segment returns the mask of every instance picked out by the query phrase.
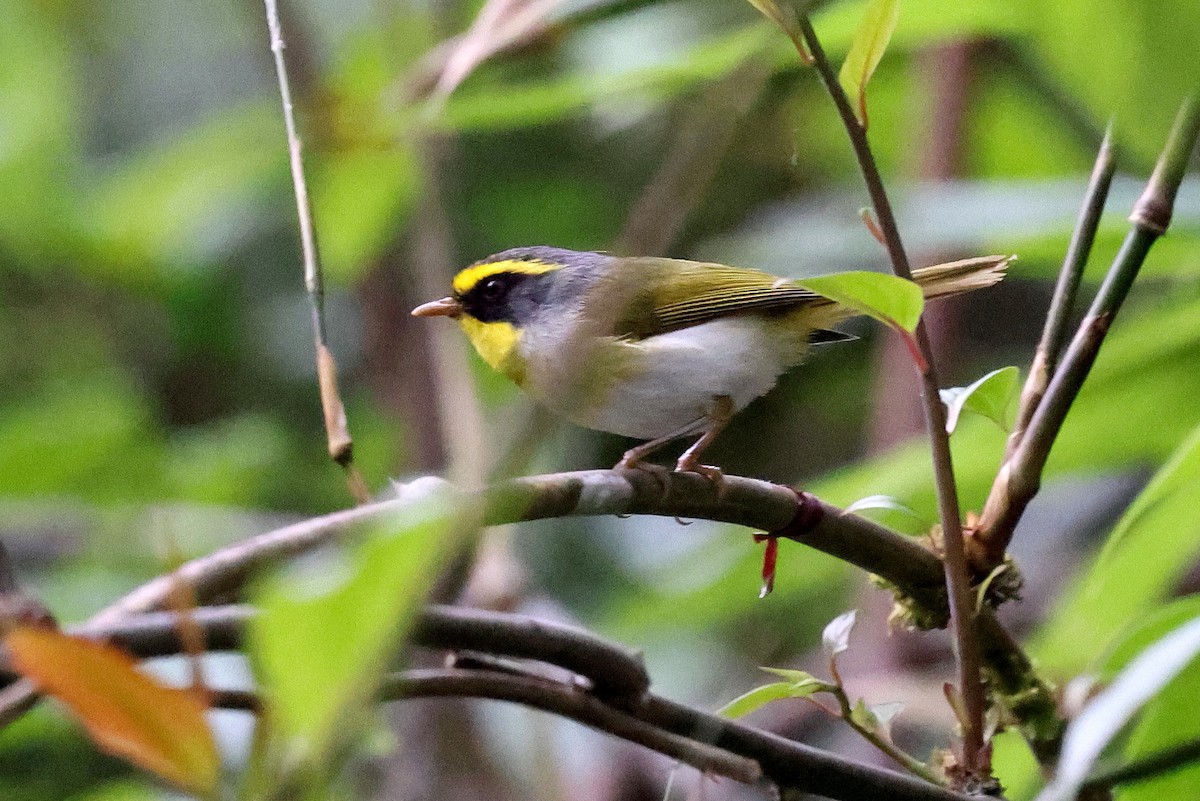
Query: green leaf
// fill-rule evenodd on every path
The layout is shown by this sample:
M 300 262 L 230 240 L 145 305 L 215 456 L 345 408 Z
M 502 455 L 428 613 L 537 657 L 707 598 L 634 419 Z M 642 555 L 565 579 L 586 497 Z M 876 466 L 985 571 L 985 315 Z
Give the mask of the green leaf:
M 1176 629 L 1145 650 L 1122 671 L 1111 685 L 1093 699 L 1068 727 L 1064 740 L 1055 780 L 1038 796 L 1038 801 L 1063 801 L 1074 798 L 1079 788 L 1088 776 L 1099 756 L 1140 709 L 1197 658 L 1200 651 L 1200 618 L 1196 618 Z
M 746 0 L 758 11 L 790 35 L 796 30 L 796 16 L 794 11 L 789 7 L 782 6 L 774 0 Z
M 866 104 L 866 88 L 887 47 L 896 26 L 899 15 L 899 0 L 870 0 L 839 74 L 839 81 L 854 106 L 860 122 L 866 127 L 868 120 Z
M 967 386 L 940 390 L 941 401 L 947 406 L 946 433 L 953 433 L 963 410 L 969 411 L 992 420 L 1004 431 L 1010 431 L 1015 411 L 1014 403 L 1019 391 L 1019 371 L 1015 366 L 1009 366 L 992 371 Z
M 830 691 L 833 687 L 828 683 L 818 679 L 803 671 L 763 667 L 762 670 L 785 678 L 787 681 L 768 684 L 756 688 L 740 696 L 722 707 L 717 713 L 732 718 L 741 717 L 772 701 L 788 698 L 802 698 L 809 697 L 818 692 Z
M 870 706 L 869 711 L 877 723 L 877 730 L 889 743 L 892 739 L 891 727 L 893 720 L 904 710 L 904 704 L 900 702 L 887 702 Z
M 828 624 L 823 631 L 822 638 L 824 649 L 831 658 L 847 650 L 849 646 L 849 637 L 856 623 L 857 610 L 851 610 L 837 617 Z
M 141 150 L 94 185 L 85 214 L 89 235 L 96 243 L 115 277 L 130 273 L 132 268 L 159 270 L 158 277 L 169 276 L 168 268 L 227 257 L 228 251 L 248 236 L 261 217 L 258 212 L 271 198 L 271 189 L 286 187 L 286 147 L 277 105 L 263 104 L 223 110 L 155 148 Z M 134 276 L 146 280 L 156 274 Z
M 813 682 L 824 683 L 819 681 L 811 674 L 802 670 L 777 668 L 761 666 L 760 670 L 782 678 L 790 682 L 794 685 L 801 685 Z
M 295 759 L 320 763 L 360 732 L 379 680 L 402 640 L 446 556 L 451 553 L 469 527 L 447 513 L 450 498 L 436 496 L 401 510 L 395 518 L 376 527 L 371 537 L 340 563 L 311 563 L 308 576 L 301 571 L 274 577 L 258 594 L 262 611 L 250 628 L 250 645 L 266 692 L 273 723 Z
M 1109 682 L 1140 653 L 1170 632 L 1192 619 L 1200 617 L 1200 595 L 1193 595 L 1172 601 L 1139 618 L 1138 622 L 1124 633 L 1119 641 L 1112 646 L 1099 664 L 1098 675 L 1102 681 Z
M 992 760 L 994 773 L 1005 789 L 1005 797 L 1012 799 L 1031 799 L 1038 788 L 1042 786 L 1040 766 L 1028 743 L 1014 727 L 996 733 L 991 741 L 993 751 Z
M 887 325 L 910 333 L 914 331 L 920 319 L 924 301 L 922 289 L 913 282 L 888 274 L 865 271 L 852 271 L 798 280 L 795 284 L 880 321 Z
M 1070 592 L 1039 635 L 1036 647 L 1042 659 L 1064 672 L 1082 669 L 1081 659 L 1110 644 L 1117 635 L 1168 596 L 1200 552 L 1200 477 L 1200 426 L 1192 432 L 1122 516 L 1096 560 Z M 1055 645 L 1069 642 L 1069 649 Z
M 726 717 L 735 718 L 741 717 L 754 711 L 772 701 L 792 697 L 792 684 L 787 682 L 776 682 L 755 688 L 724 705 L 718 710 L 718 714 Z
M 1189 740 L 1200 738 L 1200 665 L 1193 663 L 1168 684 L 1159 695 L 1147 704 L 1124 749 L 1124 758 L 1128 760 L 1142 758 Z M 1101 663 L 1099 674 L 1100 680 L 1109 681 L 1149 646 L 1188 621 L 1200 617 L 1200 596 L 1193 595 L 1173 601 L 1144 616 L 1110 651 Z M 1178 769 L 1167 774 L 1121 787 L 1120 800 L 1152 801 L 1162 798 L 1187 798 L 1200 780 L 1200 764 Z
M 631 99 L 658 101 L 730 73 L 779 37 L 773 30 L 758 22 L 715 38 L 668 63 L 629 69 L 613 74 L 578 73 L 549 79 L 502 85 L 479 85 L 469 82 L 448 98 L 433 125 L 457 131 L 498 130 L 541 124 L 582 112 L 595 104 L 618 99 L 626 106 Z M 405 115 L 406 123 L 415 124 L 416 115 Z M 795 55 L 792 51 L 789 62 L 794 64 Z
M 1128 761 L 1146 758 L 1187 742 L 1200 738 L 1200 665 L 1193 662 L 1146 705 L 1130 736 L 1124 750 L 1124 759 Z M 1158 801 L 1162 799 L 1186 799 L 1195 797 L 1195 788 L 1200 786 L 1200 763 L 1192 762 L 1155 777 L 1124 786 L 1120 790 L 1119 801 Z

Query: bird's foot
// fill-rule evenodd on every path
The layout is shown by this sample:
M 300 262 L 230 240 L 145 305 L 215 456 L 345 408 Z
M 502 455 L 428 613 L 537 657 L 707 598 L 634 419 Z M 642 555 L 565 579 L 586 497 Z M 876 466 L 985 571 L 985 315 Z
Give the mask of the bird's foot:
M 620 461 L 614 466 L 613 470 L 638 470 L 650 474 L 662 487 L 664 495 L 670 490 L 670 471 L 664 466 L 650 462 L 644 461 L 643 456 L 630 452 L 626 453 Z
M 718 501 L 723 500 L 727 487 L 723 471 L 715 466 L 700 464 L 696 458 L 689 459 L 686 454 L 680 458 L 675 467 L 675 472 L 685 472 L 698 474 L 709 480 L 716 488 Z

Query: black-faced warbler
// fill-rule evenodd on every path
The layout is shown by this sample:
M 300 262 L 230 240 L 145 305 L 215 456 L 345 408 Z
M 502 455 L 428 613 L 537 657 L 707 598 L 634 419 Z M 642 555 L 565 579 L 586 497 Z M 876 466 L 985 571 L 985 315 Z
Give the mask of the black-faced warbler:
M 810 344 L 851 338 L 830 328 L 857 312 L 798 286 L 794 281 L 756 270 L 667 258 L 625 257 L 547 247 L 531 247 L 506 250 L 465 268 L 453 278 L 451 296 L 416 307 L 413 316 L 446 316 L 457 320 L 482 358 L 542 404 L 581 426 L 649 441 L 627 451 L 616 467 L 632 467 L 674 438 L 698 437 L 679 459 L 675 469 L 719 477 L 719 471 L 700 464 L 700 456 L 735 413 L 772 388 L 781 374 L 802 361 Z M 1007 258 L 972 260 L 916 270 L 912 276 L 928 299 L 985 287 L 1001 281 Z

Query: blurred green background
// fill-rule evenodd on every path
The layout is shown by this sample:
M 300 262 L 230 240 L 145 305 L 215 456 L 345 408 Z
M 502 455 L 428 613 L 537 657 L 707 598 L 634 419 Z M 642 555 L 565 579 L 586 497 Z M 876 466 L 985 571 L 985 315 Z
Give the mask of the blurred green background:
M 344 481 L 325 453 L 284 136 L 262 7 L 252 2 L 0 0 L 0 532 L 24 580 L 64 621 L 78 620 L 162 567 L 172 544 L 192 556 L 285 522 L 349 505 Z M 537 243 L 719 260 L 799 276 L 850 268 L 884 269 L 883 254 L 857 217 L 866 200 L 845 136 L 813 72 L 800 68 L 785 39 L 741 0 L 574 0 L 502 3 L 507 27 L 470 29 L 480 3 L 295 0 L 281 9 L 328 290 L 328 317 L 358 463 L 373 488 L 444 468 L 479 406 L 484 435 L 473 447 L 493 459 L 520 430 L 522 401 L 446 328 L 407 317 L 411 306 L 439 295 L 457 267 L 507 247 Z M 1195 0 L 912 1 L 904 4 L 893 44 L 869 90 L 871 133 L 913 260 L 926 263 L 992 252 L 1020 254 L 1003 286 L 941 307 L 934 322 L 945 385 L 962 385 L 996 367 L 1027 364 L 1101 132 L 1113 117 L 1120 170 L 1083 293 L 1090 294 L 1126 228 L 1124 220 L 1183 96 L 1197 88 Z M 919 754 L 946 738 L 950 719 L 939 699 L 946 647 L 939 636 L 885 636 L 886 600 L 833 559 L 784 545 L 776 594 L 757 601 L 758 553 L 746 534 L 709 524 L 637 519 L 540 522 L 489 540 L 504 606 L 576 621 L 644 649 L 661 691 L 712 709 L 760 681 L 755 664 L 822 666 L 806 654 L 831 616 L 854 605 L 867 610 L 846 673 L 862 694 L 909 703 L 897 732 Z M 1200 190 L 1187 181 L 1170 236 L 1155 248 L 1052 457 L 1045 492 L 1016 538 L 1029 577 L 1028 602 L 1008 614 L 1029 632 L 1149 474 L 1169 458 L 1200 417 Z M 836 504 L 886 492 L 931 520 L 934 497 L 910 368 L 876 326 L 856 324 L 861 341 L 826 347 L 739 418 L 712 454 L 728 471 L 807 486 Z M 398 712 L 401 757 L 373 761 L 373 794 L 391 798 L 660 798 L 669 767 L 578 728 L 508 709 L 413 704 Z M 58 712 L 45 708 L 0 738 L 0 784 L 4 799 L 155 798 L 157 791 L 93 752 Z M 1160 581 L 1114 611 L 1067 593 L 1034 649 L 1060 678 L 1082 671 L 1131 620 L 1188 586 L 1198 514 L 1185 504 L 1161 529 L 1192 532 L 1162 563 Z M 989 422 L 969 419 L 953 439 L 965 509 L 981 506 L 1005 436 Z M 628 442 L 565 428 L 539 444 L 531 470 L 610 465 Z M 865 758 L 871 754 L 803 710 L 783 709 L 759 722 Z M 843 56 L 864 4 L 824 3 L 814 20 L 834 60 Z M 444 403 L 437 387 L 466 357 L 475 396 Z M 439 725 L 468 738 L 461 760 L 439 760 Z M 1004 743 L 1000 759 L 1022 777 L 1020 748 Z M 914 532 L 922 526 L 897 515 L 886 521 Z M 236 754 L 238 723 L 221 728 Z M 716 797 L 755 797 L 721 784 Z M 479 49 L 511 34 L 497 53 Z

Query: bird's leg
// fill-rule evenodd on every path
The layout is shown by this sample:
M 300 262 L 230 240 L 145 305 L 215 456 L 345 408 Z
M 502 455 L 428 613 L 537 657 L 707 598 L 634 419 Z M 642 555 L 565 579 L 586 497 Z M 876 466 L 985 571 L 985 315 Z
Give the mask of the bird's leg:
M 644 463 L 646 458 L 666 445 L 675 440 L 692 434 L 699 429 L 707 422 L 707 418 L 702 417 L 692 421 L 681 428 L 662 436 L 648 441 L 627 450 L 620 461 L 615 465 L 613 469 L 642 469 L 655 472 L 660 466 Z M 666 468 L 660 468 L 664 473 Z
M 723 473 L 718 467 L 700 464 L 700 457 L 727 425 L 733 416 L 733 401 L 729 396 L 723 395 L 714 397 L 713 409 L 706 415 L 705 421 L 707 426 L 700 438 L 683 453 L 677 462 L 675 470 L 679 472 L 694 472 L 705 476 L 720 488 L 723 486 Z

